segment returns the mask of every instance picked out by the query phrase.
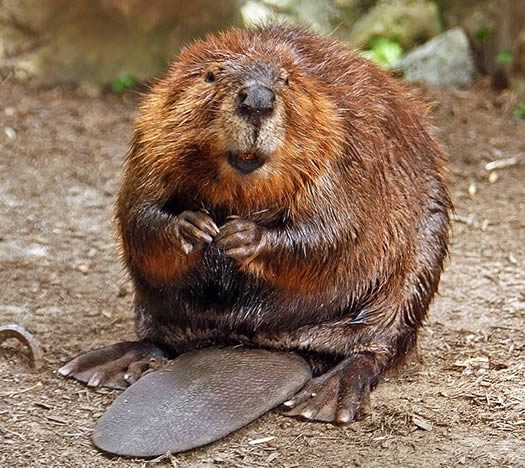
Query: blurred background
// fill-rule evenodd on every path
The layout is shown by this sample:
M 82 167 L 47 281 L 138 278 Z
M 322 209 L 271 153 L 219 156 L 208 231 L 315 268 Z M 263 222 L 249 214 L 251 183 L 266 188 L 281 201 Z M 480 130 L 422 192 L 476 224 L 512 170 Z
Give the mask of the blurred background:
M 443 87 L 464 87 L 479 75 L 489 75 L 493 86 L 499 89 L 510 88 L 525 96 L 525 0 L 212 0 L 75 0 L 0 0 L 0 74 L 38 85 L 52 85 L 58 83 L 78 83 L 94 92 L 100 86 L 119 91 L 157 75 L 184 44 L 196 37 L 225 28 L 281 20 L 309 26 L 322 33 L 331 34 L 347 43 L 364 51 L 366 55 L 384 66 L 402 69 L 407 80 L 421 80 Z

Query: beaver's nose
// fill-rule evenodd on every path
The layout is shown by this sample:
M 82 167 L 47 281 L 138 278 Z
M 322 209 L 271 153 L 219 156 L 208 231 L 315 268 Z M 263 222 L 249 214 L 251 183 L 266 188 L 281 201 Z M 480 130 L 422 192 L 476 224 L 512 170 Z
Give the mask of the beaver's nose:
M 238 93 L 237 100 L 238 112 L 245 117 L 267 117 L 273 112 L 275 101 L 275 95 L 272 90 L 262 85 L 255 84 L 243 87 Z

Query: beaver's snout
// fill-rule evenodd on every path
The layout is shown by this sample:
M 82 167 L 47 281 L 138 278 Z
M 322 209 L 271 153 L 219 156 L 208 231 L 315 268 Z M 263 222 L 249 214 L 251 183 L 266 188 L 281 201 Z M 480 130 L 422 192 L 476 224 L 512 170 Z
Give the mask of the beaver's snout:
M 270 116 L 273 112 L 275 104 L 275 93 L 267 87 L 256 83 L 245 86 L 238 92 L 237 99 L 237 110 L 240 115 L 246 118 L 262 118 Z
M 224 107 L 224 118 L 220 123 L 219 132 L 223 132 L 224 139 L 226 144 L 226 154 L 227 162 L 239 173 L 245 175 L 250 174 L 263 166 L 277 149 L 279 145 L 284 139 L 284 128 L 282 107 L 270 78 L 262 73 L 241 82 L 239 87 L 233 95 L 233 100 L 228 100 Z

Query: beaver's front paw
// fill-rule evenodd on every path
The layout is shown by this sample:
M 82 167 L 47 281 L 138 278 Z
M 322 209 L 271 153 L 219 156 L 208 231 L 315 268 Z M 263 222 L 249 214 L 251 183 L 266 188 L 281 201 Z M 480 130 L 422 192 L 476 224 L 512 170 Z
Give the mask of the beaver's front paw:
M 216 236 L 215 241 L 218 247 L 224 249 L 226 255 L 240 262 L 248 262 L 254 259 L 262 252 L 265 247 L 267 242 L 265 229 L 252 222 L 236 218 L 229 221 L 220 228 L 220 233 Z
M 370 412 L 370 391 L 377 381 L 378 371 L 373 359 L 368 356 L 359 355 L 346 359 L 326 373 L 313 379 L 297 394 L 290 400 L 284 403 L 285 408 L 292 408 L 285 412 L 286 415 L 299 417 L 309 420 L 314 420 L 344 424 L 361 419 Z
M 198 250 L 203 246 L 212 242 L 213 238 L 219 233 L 219 229 L 209 215 L 201 211 L 185 211 L 176 217 L 175 222 L 175 235 L 184 253 L 188 254 Z

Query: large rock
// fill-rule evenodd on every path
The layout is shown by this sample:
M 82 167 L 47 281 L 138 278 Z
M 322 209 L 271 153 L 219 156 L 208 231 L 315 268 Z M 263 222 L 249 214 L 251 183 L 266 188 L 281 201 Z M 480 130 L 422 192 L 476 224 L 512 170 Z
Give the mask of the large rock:
M 455 0 L 440 0 L 444 20 L 447 27 L 461 26 L 468 34 L 474 49 L 478 64 L 482 71 L 491 75 L 494 86 L 498 88 L 510 86 L 525 96 L 525 0 L 463 0 L 459 2 Z
M 438 7 L 432 0 L 247 0 L 241 11 L 245 25 L 273 22 L 284 22 L 307 26 L 321 33 L 331 35 L 345 41 L 358 48 L 366 48 L 376 37 L 385 37 L 396 41 L 408 48 L 441 32 Z
M 335 33 L 336 36 L 341 37 L 348 33 L 349 26 L 356 20 L 362 0 L 248 0 L 241 9 L 242 14 L 245 25 L 258 24 L 264 24 L 270 22 L 285 22 L 310 27 L 320 33 L 327 34 Z
M 432 39 L 423 45 L 414 49 L 402 59 L 394 64 L 393 68 L 403 69 L 406 81 L 420 81 L 444 88 L 459 88 L 471 83 L 476 73 L 471 53 L 468 37 L 461 28 L 454 28 Z
M 10 73 L 21 79 L 30 79 L 39 84 L 86 81 L 102 84 L 109 83 L 123 76 L 131 76 L 139 80 L 150 78 L 161 71 L 174 53 L 186 42 L 198 35 L 239 23 L 240 17 L 239 12 L 240 0 L 216 0 L 212 2 L 204 0 L 74 0 L 0 0 L 0 74 Z
M 391 0 L 378 3 L 363 16 L 358 19 L 352 27 L 346 41 L 355 47 L 362 48 L 368 46 L 374 38 L 382 36 L 398 42 L 406 49 L 433 37 L 441 32 L 441 25 L 438 8 L 435 2 L 426 0 Z

